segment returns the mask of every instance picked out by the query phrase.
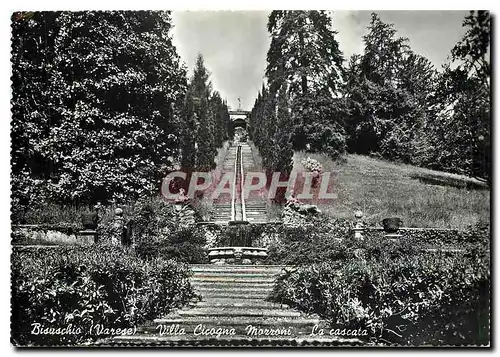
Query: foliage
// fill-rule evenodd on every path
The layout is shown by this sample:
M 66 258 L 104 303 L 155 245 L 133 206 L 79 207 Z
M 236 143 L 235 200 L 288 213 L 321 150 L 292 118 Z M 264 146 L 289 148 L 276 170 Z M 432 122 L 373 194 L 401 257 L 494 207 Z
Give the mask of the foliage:
M 202 263 L 206 262 L 207 258 L 204 248 L 206 240 L 203 234 L 196 226 L 192 227 L 185 227 L 180 225 L 176 218 L 176 213 L 173 205 L 162 200 L 145 200 L 137 205 L 133 218 L 134 222 L 135 250 L 139 256 L 145 259 L 151 259 L 155 258 L 170 259 L 190 263 Z
M 407 38 L 396 37 L 396 31 L 393 25 L 382 22 L 377 14 L 373 13 L 367 35 L 363 37 L 365 46 L 363 55 L 352 57 L 349 65 L 348 78 L 345 89 L 348 94 L 348 104 L 350 112 L 346 124 L 349 134 L 349 147 L 351 151 L 366 154 L 374 152 L 380 153 L 384 158 L 410 163 L 414 156 L 415 134 L 422 126 L 427 114 L 428 98 L 433 89 L 435 70 L 427 59 L 412 52 Z
M 283 225 L 279 230 L 277 235 L 278 239 L 273 242 L 268 248 L 268 257 L 265 264 L 306 265 L 313 264 L 317 262 L 340 259 L 347 259 L 352 233 L 350 230 L 352 224 L 346 220 L 331 220 L 323 218 L 311 224 L 290 227 Z
M 23 215 L 27 207 L 41 203 L 45 197 L 46 185 L 54 169 L 51 163 L 51 156 L 47 157 L 40 144 L 41 140 L 48 137 L 50 127 L 53 121 L 52 116 L 51 95 L 48 78 L 48 70 L 49 62 L 54 60 L 54 42 L 59 29 L 56 20 L 61 12 L 37 12 L 33 13 L 15 13 L 12 18 L 12 73 L 11 130 L 11 161 L 12 213 L 15 217 Z
M 352 57 L 349 63 L 344 91 L 347 102 L 345 125 L 348 135 L 348 151 L 364 154 L 375 154 L 387 159 L 480 178 L 488 182 L 491 178 L 491 163 L 490 62 L 489 58 L 490 34 L 490 16 L 488 11 L 476 11 L 466 17 L 463 25 L 467 29 L 464 36 L 451 51 L 452 63 L 446 63 L 440 71 L 435 70 L 428 59 L 411 51 L 408 39 L 399 37 L 393 25 L 382 22 L 377 14 L 373 13 L 368 32 L 363 38 L 365 46 L 363 54 Z
M 344 100 L 339 99 L 344 74 L 343 57 L 335 37 L 336 32 L 332 29 L 332 17 L 325 11 L 272 11 L 269 16 L 268 29 L 271 36 L 271 43 L 268 51 L 266 73 L 268 89 L 264 85 L 256 100 L 250 118 L 250 136 L 258 147 L 263 158 L 263 166 L 269 170 L 288 171 L 290 145 L 295 149 L 308 149 L 312 151 L 324 151 L 336 158 L 345 151 L 345 134 L 342 124 L 345 108 Z
M 328 248 L 315 240 L 308 245 L 313 252 L 298 251 L 297 257 L 313 256 L 315 261 L 288 271 L 280 276 L 274 287 L 273 300 L 289 304 L 307 312 L 314 312 L 327 319 L 333 327 L 357 329 L 366 329 L 370 340 L 400 345 L 447 344 L 486 344 L 489 340 L 489 290 L 490 272 L 489 252 L 483 249 L 449 253 L 444 251 L 430 252 L 422 251 L 419 246 L 403 241 L 399 242 L 377 239 L 368 239 L 362 242 L 346 241 Z
M 180 164 L 182 169 L 188 172 L 194 170 L 196 163 L 197 152 L 196 149 L 196 135 L 194 135 L 197 131 L 198 124 L 195 116 L 193 98 L 192 94 L 188 91 L 185 96 L 183 108 L 183 114 L 184 120 L 181 133 L 181 160 Z
M 178 168 L 179 164 L 192 169 L 197 155 L 208 155 L 204 159 L 198 157 L 202 167 L 214 160 L 213 137 L 216 133 L 217 144 L 225 137 L 229 119 L 225 103 L 214 95 L 211 109 L 207 90 L 201 102 L 189 94 L 186 71 L 172 43 L 170 11 L 86 11 L 82 12 L 52 12 L 14 13 L 12 20 L 12 185 L 13 213 L 20 217 L 28 210 L 47 203 L 82 206 L 94 204 L 98 201 L 120 203 L 157 193 L 163 176 L 168 171 Z M 196 143 L 205 149 L 196 152 Z
M 100 324 L 110 328 L 123 328 L 132 327 L 149 319 L 167 314 L 171 309 L 181 306 L 192 298 L 193 292 L 188 279 L 189 271 L 187 266 L 163 259 L 144 261 L 115 247 L 97 246 L 90 248 L 72 248 L 14 251 L 12 258 L 12 342 L 17 345 L 72 345 L 106 337 L 106 335 L 98 335 L 93 327 Z M 70 324 L 81 329 L 79 334 L 48 335 L 31 333 L 33 323 L 39 323 L 45 327 L 64 328 Z
M 266 75 L 269 80 L 271 91 L 276 91 L 284 82 L 288 82 L 290 86 L 291 100 L 300 94 L 304 95 L 309 92 L 326 91 L 337 91 L 342 80 L 343 70 L 342 64 L 343 56 L 335 36 L 337 32 L 332 29 L 332 17 L 325 11 L 271 11 L 267 27 L 271 37 L 271 42 L 267 57 Z
M 433 108 L 435 115 L 428 123 L 425 134 L 422 139 L 423 165 L 480 178 L 491 183 L 491 121 L 490 100 L 491 96 L 490 83 L 490 61 L 489 57 L 490 45 L 491 19 L 488 11 L 473 12 L 465 18 L 463 25 L 467 30 L 464 36 L 452 50 L 452 58 L 455 64 L 454 69 L 447 63 L 438 79 L 438 85 L 433 97 Z
M 190 85 L 190 92 L 193 97 L 194 106 L 194 110 L 197 120 L 197 130 L 196 135 L 197 141 L 196 145 L 198 149 L 196 152 L 196 167 L 198 171 L 211 171 L 215 166 L 214 159 L 216 155 L 216 150 L 214 134 L 215 126 L 213 114 L 209 106 L 209 100 L 211 92 L 211 84 L 209 81 L 209 73 L 204 64 L 203 56 L 199 53 Z

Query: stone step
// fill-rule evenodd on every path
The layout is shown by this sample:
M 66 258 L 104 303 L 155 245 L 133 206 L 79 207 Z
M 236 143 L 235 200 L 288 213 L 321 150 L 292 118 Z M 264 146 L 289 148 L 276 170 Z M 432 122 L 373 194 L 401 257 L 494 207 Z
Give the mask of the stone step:
M 238 280 L 234 281 L 209 281 L 199 280 L 197 281 L 191 281 L 192 286 L 196 288 L 210 287 L 215 288 L 229 288 L 238 289 L 242 288 L 246 289 L 255 288 L 261 288 L 272 289 L 274 285 L 273 281 L 252 283 L 246 282 L 239 282 Z
M 147 346 L 182 346 L 191 347 L 195 346 L 216 347 L 299 347 L 311 347 L 356 346 L 362 346 L 363 344 L 361 340 L 354 338 L 347 339 L 334 336 L 310 336 L 310 331 L 306 331 L 290 336 L 248 336 L 244 330 L 237 335 L 231 336 L 222 336 L 218 338 L 215 336 L 193 335 L 192 333 L 180 336 L 154 335 L 147 335 L 117 336 L 113 338 L 100 341 L 95 345 L 100 346 L 111 346 L 115 347 L 126 346 L 136 346 L 140 347 Z
M 214 287 L 209 285 L 205 286 L 196 286 L 196 290 L 202 294 L 202 295 L 206 294 L 211 296 L 211 293 L 223 293 L 238 294 L 257 295 L 268 294 L 272 291 L 272 287 L 260 287 L 246 288 L 238 287 L 237 289 L 228 284 L 227 287 Z
M 207 275 L 219 273 L 223 276 L 236 276 L 243 277 L 243 275 L 253 275 L 257 274 L 260 275 L 264 275 L 264 277 L 273 276 L 280 273 L 285 270 L 282 268 L 267 269 L 259 268 L 252 268 L 251 266 L 243 269 L 231 269 L 230 266 L 228 268 L 224 268 L 227 266 L 213 266 L 214 268 L 193 269 L 192 271 L 196 274 L 203 274 Z
M 320 323 L 319 318 L 291 318 L 285 317 L 281 318 L 261 317 L 236 318 L 234 317 L 219 317 L 215 318 L 199 316 L 191 316 L 193 317 L 171 318 L 154 319 L 152 327 L 156 328 L 157 324 L 166 325 L 178 324 L 184 327 L 191 326 L 195 326 L 199 324 L 204 324 L 212 326 L 210 327 L 221 326 L 244 326 L 251 325 L 272 326 L 281 327 L 289 325 L 290 326 L 313 326 Z M 147 328 L 148 325 L 144 326 Z
M 187 310 L 183 310 L 176 312 L 181 316 L 205 316 L 228 317 L 283 317 L 292 318 L 301 316 L 301 312 L 290 310 L 268 309 L 261 309 L 255 308 L 251 309 L 247 308 L 248 309 L 241 308 L 237 309 L 229 308 L 195 308 Z
M 288 305 L 271 302 L 260 299 L 248 299 L 244 300 L 224 299 L 209 299 L 209 300 L 197 302 L 194 306 L 199 307 L 215 307 L 237 309 L 255 308 L 256 307 L 262 309 L 281 309 L 285 310 L 290 308 Z
M 231 279 L 241 279 L 239 278 L 248 279 L 259 279 L 266 278 L 270 279 L 275 277 L 280 272 L 247 272 L 249 273 L 243 272 L 219 271 L 207 271 L 205 272 L 196 272 L 193 276 L 193 278 L 197 278 L 199 280 L 206 278 L 213 278 L 217 277 L 230 278 L 225 281 L 229 281 Z
M 251 293 L 245 292 L 239 292 L 232 290 L 228 291 L 211 291 L 207 292 L 205 291 L 200 291 L 202 296 L 202 300 L 206 300 L 216 298 L 224 298 L 245 299 L 266 299 L 270 295 L 266 292 L 255 292 Z
M 227 265 L 216 266 L 209 264 L 194 264 L 190 265 L 192 272 L 219 272 L 242 273 L 279 273 L 286 269 L 292 269 L 292 267 L 284 265 L 250 265 L 246 264 L 234 265 L 227 266 Z
M 253 215 L 249 215 L 251 216 L 247 216 L 247 221 L 255 223 L 257 221 L 261 222 L 259 223 L 263 223 L 267 222 L 267 216 Z
M 207 284 L 230 283 L 241 284 L 253 284 L 260 283 L 273 284 L 275 280 L 274 276 L 266 279 L 264 278 L 248 278 L 250 279 L 244 278 L 219 276 L 198 278 L 195 276 L 189 280 L 194 284 L 204 283 Z

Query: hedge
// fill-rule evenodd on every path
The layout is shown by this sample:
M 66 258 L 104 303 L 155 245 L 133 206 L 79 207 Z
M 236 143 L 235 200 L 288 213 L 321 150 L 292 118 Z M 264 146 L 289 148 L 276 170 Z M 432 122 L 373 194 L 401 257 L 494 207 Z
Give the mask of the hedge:
M 307 263 L 291 269 L 280 276 L 275 284 L 272 299 L 298 308 L 304 311 L 316 313 L 330 322 L 332 327 L 357 329 L 362 328 L 368 331 L 368 342 L 404 345 L 417 345 L 432 344 L 436 345 L 485 344 L 489 341 L 490 254 L 487 246 L 477 245 L 473 248 L 453 252 L 442 251 L 429 252 L 410 242 L 371 238 L 364 241 L 347 240 L 341 243 L 328 245 L 322 239 L 287 247 L 290 251 L 283 262 L 297 262 L 305 259 Z M 280 256 L 274 252 L 274 259 Z
M 13 345 L 75 345 L 106 337 L 90 329 L 98 324 L 111 328 L 121 328 L 132 327 L 147 320 L 163 315 L 189 301 L 194 295 L 189 279 L 190 272 L 188 266 L 171 260 L 154 259 L 146 261 L 115 247 L 96 246 L 87 248 L 63 247 L 39 249 L 15 249 L 12 255 L 12 296 L 11 337 Z M 51 335 L 37 335 L 31 333 L 35 322 L 45 327 L 65 327 L 70 325 L 82 328 L 79 334 Z

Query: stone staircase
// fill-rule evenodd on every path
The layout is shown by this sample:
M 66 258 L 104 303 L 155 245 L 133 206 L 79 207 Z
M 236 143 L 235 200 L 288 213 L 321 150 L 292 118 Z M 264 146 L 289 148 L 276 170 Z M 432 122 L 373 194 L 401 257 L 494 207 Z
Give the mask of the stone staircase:
M 356 340 L 341 339 L 335 336 L 311 337 L 312 328 L 316 325 L 324 325 L 317 316 L 302 313 L 282 304 L 266 301 L 272 289 L 275 278 L 282 270 L 284 266 L 246 265 L 192 265 L 193 274 L 191 281 L 197 293 L 201 295 L 201 301 L 194 303 L 139 328 L 134 336 L 118 336 L 100 343 L 100 345 L 129 346 L 133 345 L 141 346 L 266 346 L 329 345 L 355 344 Z
M 265 201 L 247 201 L 246 204 L 246 213 L 247 221 L 251 223 L 265 223 L 268 221 L 267 210 Z
M 222 166 L 224 172 L 234 172 L 235 168 L 235 161 L 237 158 L 238 144 L 241 148 L 241 154 L 243 170 L 245 178 L 248 172 L 255 172 L 257 171 L 251 148 L 247 143 L 243 142 L 230 147 Z M 260 197 L 260 193 L 252 191 L 245 203 L 246 219 L 249 223 L 264 223 L 268 222 L 267 208 L 265 198 Z M 232 217 L 231 210 L 232 209 L 231 202 L 227 195 L 223 195 L 221 198 L 214 201 L 213 206 L 214 210 L 211 217 L 211 222 L 218 224 L 228 224 Z M 241 201 L 238 196 L 236 200 L 236 206 L 240 205 Z
M 214 210 L 211 217 L 211 222 L 215 223 L 216 224 L 227 224 L 231 219 L 232 215 L 231 211 L 232 207 L 231 208 L 231 203 L 214 203 L 213 208 L 214 206 Z

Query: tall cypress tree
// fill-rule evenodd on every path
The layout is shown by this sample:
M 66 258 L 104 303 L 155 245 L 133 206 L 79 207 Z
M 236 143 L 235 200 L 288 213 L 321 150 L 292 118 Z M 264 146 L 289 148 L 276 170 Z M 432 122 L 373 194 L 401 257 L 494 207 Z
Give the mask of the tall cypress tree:
M 194 108 L 193 96 L 190 89 L 188 90 L 185 97 L 182 115 L 181 149 L 181 168 L 187 172 L 190 172 L 194 170 L 196 163 L 196 134 L 198 125 Z
M 214 121 L 214 144 L 216 148 L 221 148 L 223 143 L 224 137 L 225 125 L 224 121 L 225 109 L 223 105 L 223 102 L 218 92 L 215 90 L 210 99 L 211 109 Z
M 279 171 L 288 176 L 291 172 L 293 167 L 293 149 L 291 139 L 292 141 L 292 131 L 289 125 L 291 118 L 287 88 L 285 85 L 278 91 L 277 109 L 276 129 L 274 133 L 273 162 L 273 167 L 274 171 Z
M 194 110 L 197 116 L 198 124 L 198 129 L 196 135 L 197 152 L 196 163 L 197 170 L 204 171 L 211 171 L 215 166 L 214 159 L 216 155 L 214 132 L 213 114 L 210 108 L 209 100 L 211 93 L 211 85 L 209 81 L 209 73 L 204 64 L 203 56 L 199 53 L 197 59 L 195 66 L 193 76 L 190 84 L 191 92 L 193 96 Z
M 261 141 L 260 147 L 263 166 L 270 175 L 273 170 L 273 160 L 275 147 L 274 142 L 276 127 L 276 96 L 274 92 L 267 92 L 264 98 L 262 113 L 261 129 L 264 137 Z

